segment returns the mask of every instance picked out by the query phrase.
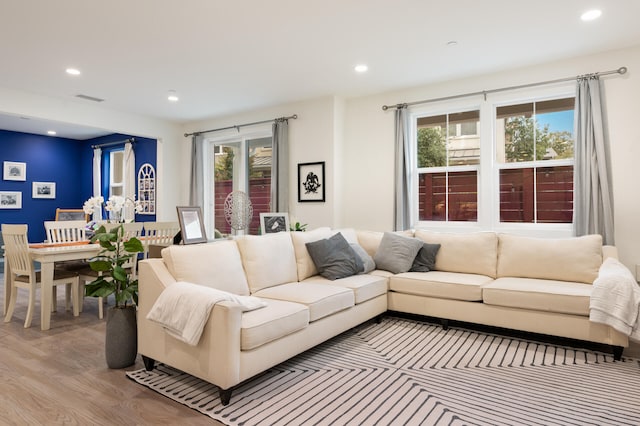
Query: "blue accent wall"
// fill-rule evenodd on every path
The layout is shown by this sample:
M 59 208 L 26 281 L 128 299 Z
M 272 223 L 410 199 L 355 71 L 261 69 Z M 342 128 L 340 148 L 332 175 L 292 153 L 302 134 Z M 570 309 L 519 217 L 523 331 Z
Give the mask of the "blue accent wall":
M 92 145 L 128 139 L 131 135 L 114 134 L 99 138 L 81 141 L 63 138 L 0 130 L 0 161 L 26 162 L 26 181 L 16 181 L 0 180 L 0 191 L 18 191 L 22 193 L 22 209 L 0 209 L 0 223 L 27 224 L 29 228 L 29 242 L 40 242 L 45 240 L 44 220 L 55 220 L 55 208 L 81 208 L 84 203 L 92 194 L 92 177 L 93 155 Z M 136 158 L 136 174 L 141 165 L 148 162 L 156 168 L 156 140 L 133 136 L 136 140 L 134 147 Z M 34 182 L 56 182 L 56 199 L 32 199 L 32 184 Z M 156 221 L 156 215 L 136 215 L 136 221 Z M 108 149 L 119 149 L 110 147 L 103 149 L 103 161 L 108 160 Z M 103 163 L 103 170 L 107 170 Z M 102 182 L 108 182 L 108 178 Z

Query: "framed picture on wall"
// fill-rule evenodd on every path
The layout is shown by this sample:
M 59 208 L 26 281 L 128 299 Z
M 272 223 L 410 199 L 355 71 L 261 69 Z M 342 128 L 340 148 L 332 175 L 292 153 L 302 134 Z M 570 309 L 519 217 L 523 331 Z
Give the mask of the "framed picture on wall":
M 14 191 L 0 191 L 0 209 L 22 209 L 22 192 Z
M 325 202 L 325 162 L 316 162 L 314 163 L 302 163 L 298 164 L 298 202 Z
M 207 243 L 207 241 L 201 209 L 200 207 L 191 206 L 179 207 L 177 209 L 178 217 L 181 230 L 181 236 L 183 244 Z
M 288 213 L 260 213 L 261 234 L 284 232 L 289 231 L 289 220 Z
M 26 181 L 26 163 L 21 162 L 3 161 L 3 180 L 20 181 Z
M 56 186 L 55 182 L 32 182 L 32 198 L 55 199 L 56 197 Z

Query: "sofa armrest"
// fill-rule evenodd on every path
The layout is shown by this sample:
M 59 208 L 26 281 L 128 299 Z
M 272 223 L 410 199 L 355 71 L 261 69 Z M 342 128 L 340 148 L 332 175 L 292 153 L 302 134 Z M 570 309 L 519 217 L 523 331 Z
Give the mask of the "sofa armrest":
M 175 284 L 176 280 L 170 273 L 161 259 L 148 259 L 140 262 L 139 275 L 138 336 L 138 352 L 143 355 L 176 368 L 227 389 L 238 383 L 240 375 L 240 355 L 242 306 L 231 302 L 221 302 L 214 305 L 197 346 L 191 346 L 168 335 L 161 326 L 145 318 L 163 290 L 169 285 Z
M 611 257 L 615 259 L 618 259 L 618 251 L 616 247 L 615 246 L 607 245 L 603 245 L 602 250 L 603 257 L 603 261 L 608 258 Z

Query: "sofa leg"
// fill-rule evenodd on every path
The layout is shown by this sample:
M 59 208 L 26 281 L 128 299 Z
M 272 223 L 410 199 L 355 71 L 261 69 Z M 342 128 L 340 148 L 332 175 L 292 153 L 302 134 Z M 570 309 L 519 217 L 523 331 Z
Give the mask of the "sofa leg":
M 142 355 L 142 359 L 146 370 L 149 371 L 153 370 L 155 366 L 155 360 L 146 356 Z
M 377 324 L 381 324 L 382 320 L 382 315 L 379 315 L 375 317 L 375 323 Z
M 227 406 L 230 402 L 231 397 L 232 393 L 232 389 L 224 389 L 220 388 L 219 391 L 219 395 L 223 406 Z
M 442 319 L 440 320 L 443 330 L 448 330 L 449 326 L 449 320 L 447 319 Z
M 619 361 L 622 359 L 622 355 L 624 348 L 625 347 L 619 346 L 613 346 L 613 351 L 614 359 L 615 361 Z

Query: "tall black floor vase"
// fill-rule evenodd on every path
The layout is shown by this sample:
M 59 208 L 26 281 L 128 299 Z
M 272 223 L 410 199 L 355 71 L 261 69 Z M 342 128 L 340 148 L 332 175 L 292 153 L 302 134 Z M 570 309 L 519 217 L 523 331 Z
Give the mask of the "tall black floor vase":
M 137 333 L 136 310 L 135 306 L 128 306 L 124 308 L 119 308 L 113 307 L 108 309 L 107 315 L 105 351 L 107 366 L 112 369 L 118 369 L 128 367 L 135 363 L 137 355 Z

